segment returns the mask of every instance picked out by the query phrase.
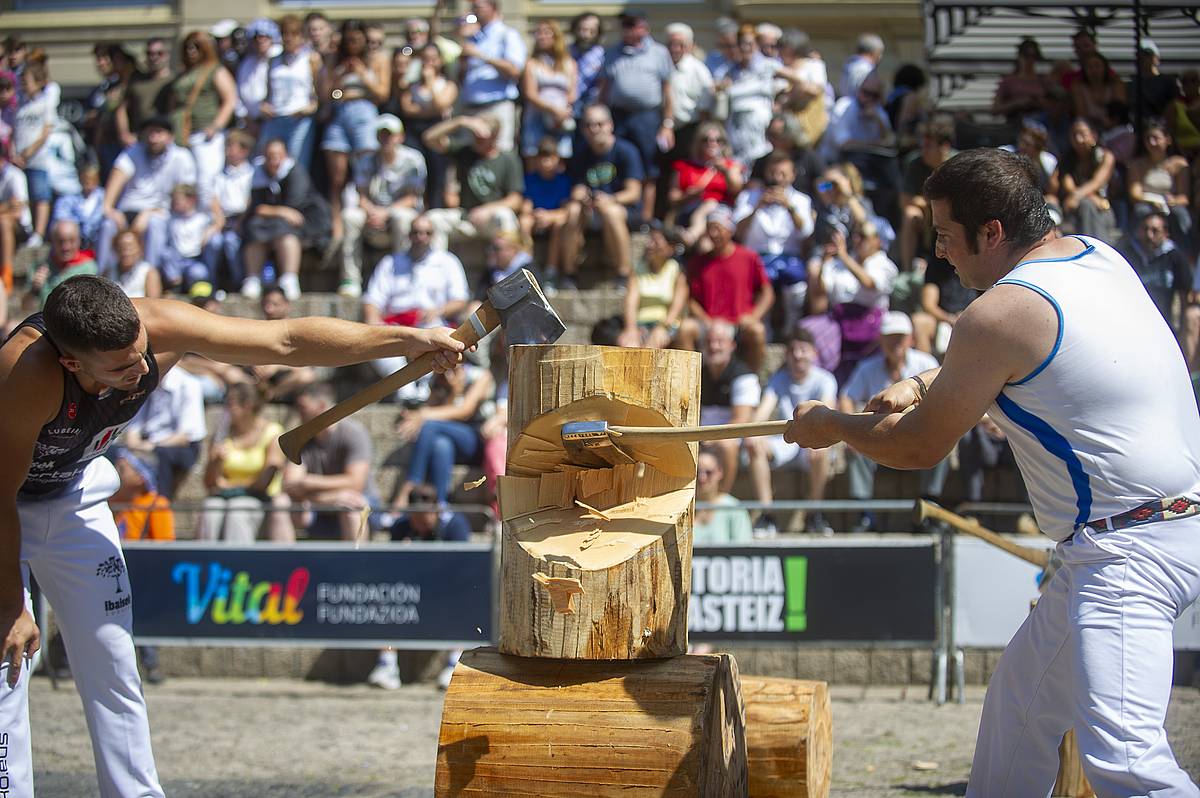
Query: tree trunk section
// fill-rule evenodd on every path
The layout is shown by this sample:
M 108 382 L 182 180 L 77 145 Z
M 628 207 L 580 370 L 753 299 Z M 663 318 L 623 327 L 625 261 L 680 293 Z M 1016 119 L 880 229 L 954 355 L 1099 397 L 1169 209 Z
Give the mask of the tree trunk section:
M 1056 797 L 1069 798 L 1094 798 L 1095 793 L 1085 775 L 1083 770 L 1075 732 L 1071 729 L 1067 731 L 1059 747 L 1059 753 L 1060 765 L 1052 795 Z
M 700 356 L 694 352 L 607 347 L 538 345 L 513 347 L 510 352 L 509 443 L 506 475 L 499 480 L 499 500 L 502 519 L 499 650 L 510 655 L 571 659 L 622 660 L 679 656 L 687 651 L 687 603 L 690 587 L 696 444 L 674 442 L 638 446 L 634 464 L 611 467 L 580 466 L 571 459 L 561 443 L 561 425 L 567 421 L 604 420 L 613 425 L 678 426 L 697 424 L 699 411 Z
M 687 655 L 669 660 L 634 662 L 559 661 L 510 657 L 487 647 L 463 654 L 444 701 L 435 780 L 435 797 L 508 796 L 619 798 L 650 796 L 669 798 L 721 798 L 747 795 L 747 772 L 743 716 L 736 664 L 728 655 Z
M 829 693 L 826 682 L 780 678 L 741 676 L 741 689 L 746 711 L 747 764 L 750 798 L 828 798 L 831 780 L 832 750 L 832 723 Z

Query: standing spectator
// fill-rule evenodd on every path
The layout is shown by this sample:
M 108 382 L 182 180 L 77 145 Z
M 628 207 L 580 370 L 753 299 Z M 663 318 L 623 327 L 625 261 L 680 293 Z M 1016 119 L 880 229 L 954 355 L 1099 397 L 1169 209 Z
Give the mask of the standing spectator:
M 620 15 L 622 42 L 606 50 L 600 90 L 601 101 L 609 108 L 616 136 L 633 144 L 640 156 L 643 175 L 641 213 L 641 221 L 648 221 L 652 216 L 657 195 L 656 180 L 660 172 L 659 153 L 673 149 L 675 123 L 670 81 L 674 66 L 667 48 L 651 38 L 646 12 L 640 9 L 626 8 Z
M 784 31 L 774 23 L 764 22 L 755 25 L 756 45 L 759 52 L 765 57 L 779 64 L 781 63 L 779 52 L 781 39 Z
M 131 55 L 120 44 L 98 43 L 93 47 L 96 69 L 102 78 L 101 82 L 87 97 L 87 108 L 82 125 L 88 144 L 97 155 L 102 173 L 106 176 L 115 159 L 124 147 L 117 128 L 116 111 L 124 100 L 124 95 L 134 72 L 135 64 Z
M 561 262 L 562 231 L 567 218 L 566 204 L 570 198 L 571 182 L 563 168 L 563 160 L 559 154 L 558 143 L 551 137 L 547 137 L 540 143 L 533 161 L 534 169 L 525 175 L 525 198 L 520 216 L 520 229 L 523 237 L 532 241 L 534 235 L 548 234 L 548 244 L 547 263 L 553 265 Z
M 238 546 L 256 542 L 265 517 L 280 493 L 285 459 L 278 442 L 283 426 L 263 417 L 263 399 L 255 387 L 246 383 L 229 386 L 225 401 L 226 415 L 225 427 L 214 435 L 210 445 L 204 480 L 208 495 L 203 504 L 203 513 L 196 537 L 203 541 L 224 541 Z M 270 522 L 266 524 L 268 538 L 274 542 L 294 542 L 294 531 L 286 512 L 272 512 Z
M 213 43 L 217 60 L 231 75 L 235 75 L 240 61 L 246 51 L 246 38 L 245 31 L 234 18 L 225 18 L 215 23 L 208 31 Z
M 795 409 L 799 404 L 810 401 L 820 401 L 833 410 L 837 405 L 837 381 L 833 375 L 816 365 L 817 352 L 812 334 L 805 329 L 795 328 L 785 342 L 787 348 L 785 364 L 768 380 L 761 402 L 754 412 L 753 421 L 763 422 L 775 419 L 791 419 Z M 782 435 L 767 437 L 746 438 L 745 442 L 757 501 L 769 505 L 773 502 L 772 471 L 806 471 L 807 483 L 806 499 L 813 501 L 824 500 L 829 474 L 828 449 L 805 449 L 786 443 Z M 805 514 L 805 533 L 829 534 L 833 530 L 819 511 L 812 511 Z M 765 511 L 758 519 L 755 529 L 765 537 L 772 537 L 778 530 L 774 519 Z
M 411 17 L 405 21 L 406 46 L 411 47 L 411 52 L 407 54 L 407 58 L 419 57 L 425 47 L 431 44 L 437 47 L 443 67 L 448 69 L 456 66 L 461 55 L 462 48 L 459 43 L 440 34 L 439 29 L 442 14 L 445 9 L 445 0 L 436 0 L 430 18 Z M 419 78 L 421 65 L 419 60 L 415 62 L 410 61 L 407 74 L 405 79 L 407 83 L 416 82 Z
M 519 158 L 511 150 L 500 147 L 501 121 L 494 116 L 477 117 L 458 116 L 436 125 L 426 131 L 423 137 L 425 144 L 435 151 L 446 153 L 452 135 L 460 130 L 468 130 L 473 136 L 471 144 L 454 152 L 456 170 L 461 187 L 459 208 L 435 209 L 428 216 L 434 225 L 437 248 L 445 249 L 449 238 L 489 238 L 495 230 L 515 231 L 519 227 L 516 215 L 522 206 L 524 189 L 523 172 Z
M 732 66 L 738 45 L 739 25 L 737 21 L 727 16 L 720 16 L 714 22 L 714 46 L 706 55 L 704 63 L 714 77 L 725 72 Z
M 465 542 L 470 540 L 471 531 L 469 522 L 461 513 L 439 508 L 436 490 L 431 484 L 416 485 L 410 493 L 407 511 L 394 521 L 389 533 L 393 542 L 414 541 L 442 541 Z
M 843 98 L 856 96 L 861 85 L 866 78 L 877 70 L 885 51 L 885 46 L 881 37 L 873 33 L 863 33 L 858 38 L 855 52 L 844 63 L 838 88 L 838 96 Z
M 244 216 L 250 202 L 252 181 L 255 169 L 248 159 L 254 147 L 254 140 L 245 131 L 233 130 L 226 137 L 225 165 L 214 181 L 209 211 L 212 218 L 215 232 L 209 240 L 204 256 L 214 284 L 220 284 L 232 290 L 239 290 L 244 278 L 241 229 Z M 223 272 L 227 277 L 222 280 Z
M 1142 38 L 1138 57 L 1141 79 L 1140 86 L 1136 74 L 1130 81 L 1127 93 L 1130 107 L 1137 108 L 1139 94 L 1144 98 L 1144 113 L 1157 117 L 1165 116 L 1168 105 L 1180 94 L 1177 76 L 1163 74 L 1160 69 L 1161 63 L 1159 48 L 1153 40 Z
M 57 96 L 47 90 L 49 78 L 44 58 L 30 60 L 21 74 L 22 99 L 18 105 L 13 136 L 11 162 L 24 171 L 28 185 L 29 201 L 33 216 L 32 231 L 26 244 L 33 249 L 42 245 L 49 221 L 52 195 L 48 172 L 49 150 L 46 145 L 57 119 Z
M 1050 83 L 1047 76 L 1038 73 L 1038 66 L 1043 60 L 1041 49 L 1036 39 L 1025 37 L 1019 43 L 1013 71 L 1000 80 L 993 99 L 992 112 L 1006 118 L 1010 126 L 1016 126 L 1025 115 L 1042 115 L 1046 107 L 1046 101 Z
M 557 140 L 559 155 L 568 159 L 572 152 L 572 137 L 575 129 L 574 108 L 577 78 L 575 61 L 568 55 L 564 34 L 556 21 L 546 20 L 537 24 L 534 30 L 534 49 L 524 68 L 522 78 L 522 91 L 525 99 L 521 135 L 521 153 L 530 166 L 544 137 L 551 136 Z
M 281 33 L 278 25 L 269 18 L 254 19 L 246 31 L 250 44 L 250 50 L 238 65 L 236 76 L 238 100 L 235 112 L 240 127 L 256 134 L 260 134 L 263 118 L 261 104 L 266 101 L 269 90 L 268 74 L 272 57 L 278 53 L 281 41 Z
M 240 368 L 250 381 L 256 383 L 265 400 L 271 402 L 291 404 L 300 390 L 317 381 L 319 369 L 307 366 L 287 366 L 274 364 Z M 292 306 L 282 289 L 277 284 L 264 288 L 259 304 L 262 318 L 268 321 L 277 321 L 292 318 Z
M 697 461 L 696 502 L 718 505 L 712 508 L 696 509 L 694 516 L 692 536 L 694 545 L 703 545 L 725 543 L 747 543 L 753 540 L 753 531 L 749 514 L 741 507 L 737 499 L 725 492 L 722 485 L 727 482 L 721 460 L 712 444 L 706 444 L 700 450 Z
M 0 68 L 0 151 L 7 160 L 10 155 L 10 151 L 15 125 L 18 102 L 17 79 L 14 73 Z
M 71 221 L 64 220 L 55 223 L 50 229 L 50 248 L 46 261 L 35 267 L 30 273 L 27 298 L 23 304 L 29 311 L 40 309 L 53 289 L 66 280 L 79 275 L 97 275 L 97 267 L 91 253 L 80 250 L 80 237 L 78 225 Z
M 382 114 L 374 122 L 380 148 L 372 155 L 360 161 L 356 170 L 355 181 L 358 205 L 343 209 L 344 239 L 342 249 L 343 261 L 339 291 L 343 296 L 357 297 L 362 294 L 363 240 L 375 246 L 384 245 L 390 252 L 399 252 L 408 245 L 408 231 L 413 219 L 421 212 L 426 183 L 426 164 L 420 152 L 404 145 L 404 129 L 399 119 L 390 114 Z
M 167 108 L 171 115 L 176 143 L 190 148 L 196 162 L 196 184 L 202 201 L 207 203 L 211 193 L 213 181 L 222 168 L 224 156 L 225 130 L 232 118 L 237 102 L 237 87 L 229 70 L 222 69 L 211 38 L 203 32 L 194 32 L 186 36 L 181 47 L 181 72 L 169 85 L 167 92 Z
M 153 37 L 146 42 L 146 67 L 132 76 L 122 102 L 116 111 L 116 128 L 122 144 L 127 147 L 136 143 L 138 134 L 146 120 L 164 114 L 166 110 L 165 88 L 174 78 L 171 68 L 170 50 L 165 40 L 159 37 Z
M 307 14 L 304 19 L 304 30 L 309 48 L 322 59 L 335 55 L 338 47 L 338 38 L 329 20 L 323 13 L 314 11 Z
M 712 113 L 714 102 L 714 79 L 708 68 L 694 53 L 694 32 L 690 26 L 679 22 L 666 25 L 665 31 L 667 46 L 674 68 L 669 79 L 673 116 L 675 124 L 675 146 L 667 156 L 669 162 L 680 159 L 690 152 L 697 126 Z
M 668 235 L 659 222 L 651 223 L 651 228 L 642 258 L 634 272 L 628 277 L 623 312 L 623 329 L 618 340 L 619 346 L 665 348 L 670 344 L 678 329 L 680 320 L 687 308 L 687 281 L 675 256 L 678 239 Z
M 703 352 L 701 379 L 701 425 L 749 422 L 761 400 L 761 388 L 757 374 L 751 367 L 736 355 L 735 326 L 718 318 L 707 324 L 702 340 Z M 737 475 L 740 443 L 736 440 L 721 440 L 712 443 L 719 456 L 724 474 L 721 480 L 721 489 L 730 490 Z
M 117 259 L 114 280 L 119 284 L 126 295 L 132 298 L 160 298 L 163 293 L 162 277 L 158 269 L 144 259 L 141 241 L 137 233 L 128 229 L 116 234 L 113 244 Z
M 1116 221 L 1108 195 L 1109 185 L 1115 171 L 1115 158 L 1111 152 L 1099 144 L 1096 129 L 1088 118 L 1080 117 L 1071 126 L 1071 148 L 1060 160 L 1060 181 L 1063 194 L 1062 205 L 1065 223 L 1076 233 L 1096 237 L 1106 241 L 1113 240 Z
M 1186 251 L 1191 251 L 1192 218 L 1189 197 L 1191 178 L 1188 162 L 1184 157 L 1170 154 L 1172 140 L 1163 121 L 1155 119 L 1145 123 L 1142 142 L 1145 152 L 1128 165 L 1128 194 L 1137 220 L 1149 213 L 1163 214 L 1169 219 L 1169 235 L 1176 245 Z
M 937 367 L 939 363 L 930 355 L 912 348 L 912 323 L 902 312 L 890 311 L 884 318 L 880 333 L 880 351 L 860 362 L 843 388 L 838 401 L 840 411 L 848 413 L 860 411 L 875 394 L 898 382 Z M 874 481 L 878 464 L 848 447 L 849 494 L 853 499 L 868 500 L 874 498 Z M 948 459 L 931 468 L 920 473 L 920 496 L 936 500 L 940 498 L 948 469 Z M 873 513 L 864 512 L 852 528 L 853 532 L 878 531 L 877 523 Z
M 725 121 L 734 157 L 749 168 L 755 160 L 771 150 L 765 138 L 765 132 L 772 118 L 775 93 L 775 62 L 762 56 L 757 50 L 756 37 L 753 25 L 744 24 L 738 32 L 738 45 L 731 64 L 722 71 L 714 74 L 716 93 L 728 110 Z
M 354 419 L 342 419 L 318 433 L 300 452 L 300 465 L 286 463 L 283 472 L 283 490 L 291 501 L 294 525 L 305 530 L 305 537 L 310 540 L 331 540 L 354 541 L 359 536 L 363 510 L 369 506 L 373 447 L 369 433 L 362 423 Z M 295 406 L 300 423 L 306 423 L 333 406 L 336 400 L 333 389 L 328 383 L 315 383 L 304 388 L 295 399 Z
M 104 213 L 105 190 L 100 187 L 100 166 L 87 161 L 78 170 L 79 192 L 61 195 L 55 201 L 51 216 L 51 222 L 61 219 L 69 219 L 79 224 L 84 248 L 95 250 L 98 242 L 105 218 Z
M 1138 221 L 1135 235 L 1123 239 L 1118 249 L 1134 269 L 1166 322 L 1178 331 L 1178 327 L 1172 323 L 1172 306 L 1175 299 L 1179 298 L 1181 308 L 1186 308 L 1188 295 L 1192 287 L 1192 271 L 1187 253 L 1177 246 L 1168 235 L 1167 217 L 1162 212 L 1152 211 L 1142 215 Z
M 399 109 L 410 143 L 423 155 L 428 173 L 424 203 L 426 208 L 444 208 L 447 180 L 450 162 L 445 154 L 427 145 L 423 139 L 425 133 L 433 126 L 448 119 L 459 94 L 458 84 L 446 77 L 442 51 L 437 45 L 428 44 L 419 51 L 418 72 L 416 80 L 403 86 L 400 94 Z
M 184 483 L 198 459 L 201 445 L 207 435 L 203 399 L 203 388 L 199 380 L 182 369 L 171 369 L 162 378 L 157 389 L 152 393 L 126 430 L 125 445 L 127 449 L 152 466 L 158 493 L 168 500 L 173 500 L 180 485 Z
M 166 246 L 159 266 L 165 284 L 170 291 L 188 292 L 193 284 L 200 282 L 211 282 L 212 276 L 203 255 L 215 233 L 220 229 L 209 214 L 200 207 L 196 187 L 184 184 L 176 187 L 171 194 L 171 213 L 167 223 L 167 233 Z
M 5 289 L 5 299 L 13 291 L 13 269 L 16 247 L 28 239 L 32 231 L 32 216 L 29 208 L 27 182 L 24 173 L 9 161 L 5 147 L 0 142 L 0 285 Z
M 252 178 L 251 196 L 243 226 L 243 258 L 246 274 L 241 290 L 242 295 L 256 300 L 260 295 L 262 270 L 269 252 L 274 252 L 277 281 L 290 301 L 300 297 L 299 272 L 302 250 L 306 246 L 323 250 L 328 243 L 330 224 L 330 209 L 313 185 L 307 172 L 288 155 L 284 141 L 277 139 L 267 143 L 262 164 L 257 167 Z
M 693 247 L 702 239 L 706 229 L 708 215 L 720 205 L 733 206 L 744 184 L 743 166 L 733 156 L 725 129 L 718 122 L 705 122 L 698 127 L 687 159 L 674 162 L 671 166 L 676 178 L 669 192 L 670 221 L 682 229 L 681 236 L 685 246 Z
M 1183 72 L 1179 80 L 1180 94 L 1169 103 L 1165 113 L 1167 129 L 1171 134 L 1182 154 L 1190 160 L 1200 156 L 1200 70 L 1190 69 Z
M 1080 78 L 1074 81 L 1070 88 L 1075 116 L 1088 119 L 1093 125 L 1103 125 L 1106 117 L 1106 110 L 1109 103 L 1114 101 L 1127 102 L 1125 86 L 1112 69 L 1104 56 L 1097 52 L 1093 52 L 1081 59 L 1082 73 Z
M 707 234 L 713 245 L 711 252 L 694 255 L 687 267 L 691 317 L 680 327 L 680 348 L 695 349 L 703 327 L 717 320 L 728 322 L 736 330 L 740 349 L 747 364 L 756 371 L 761 367 L 765 356 L 766 334 L 764 319 L 774 303 L 775 295 L 761 258 L 750 250 L 734 241 L 733 236 L 736 227 L 729 209 L 721 208 L 708 215 Z M 736 471 L 726 466 L 727 473 Z
M 514 149 L 516 130 L 516 101 L 519 95 L 518 81 L 527 58 L 527 48 L 520 33 L 503 22 L 500 16 L 498 0 L 472 0 L 470 14 L 476 18 L 478 29 L 463 39 L 460 67 L 461 100 L 464 114 L 495 120 L 499 123 L 497 130 L 499 150 L 507 153 Z
M 372 55 L 377 54 L 383 54 L 386 36 L 384 23 L 377 21 L 368 21 L 365 26 L 365 31 L 367 48 L 367 52 Z
M 325 153 L 328 181 L 328 198 L 332 216 L 332 237 L 335 242 L 343 238 L 342 195 L 350 175 L 350 159 L 356 159 L 379 148 L 374 126 L 378 113 L 377 107 L 389 97 L 390 69 L 383 52 L 372 54 L 367 51 L 365 25 L 359 19 L 347 19 L 342 24 L 336 56 L 327 61 L 320 77 L 321 98 L 331 98 L 332 116 L 326 128 L 321 146 Z
M 821 138 L 829 123 L 829 110 L 833 103 L 833 90 L 829 83 L 826 64 L 806 33 L 793 27 L 784 32 L 779 43 L 780 63 L 775 65 L 776 89 L 784 89 L 783 106 L 790 118 L 794 119 L 798 130 L 796 144 L 811 150 Z
M 577 79 L 575 112 L 578 116 L 585 107 L 599 101 L 599 82 L 604 62 L 604 48 L 601 42 L 602 30 L 600 17 L 596 13 L 588 11 L 576 16 L 571 22 L 572 43 L 569 50 L 569 54 L 576 64 Z
M 294 14 L 281 18 L 279 25 L 283 51 L 269 60 L 266 79 L 266 94 L 259 106 L 259 114 L 262 120 L 258 141 L 265 142 L 278 137 L 284 140 L 288 150 L 305 169 L 311 171 L 315 134 L 314 119 L 318 109 L 317 81 L 322 65 L 321 56 L 306 45 L 300 21 Z
M 604 105 L 593 105 L 584 110 L 582 120 L 586 145 L 574 154 L 568 166 L 568 173 L 573 183 L 562 235 L 561 263 L 549 263 L 550 280 L 557 280 L 560 288 L 573 288 L 585 231 L 601 231 L 603 238 L 605 259 L 614 266 L 619 277 L 627 277 L 632 269 L 629 233 L 630 224 L 637 224 L 642 216 L 643 178 L 642 160 L 633 144 L 614 135 L 613 117 Z M 561 271 L 554 275 L 554 267 Z

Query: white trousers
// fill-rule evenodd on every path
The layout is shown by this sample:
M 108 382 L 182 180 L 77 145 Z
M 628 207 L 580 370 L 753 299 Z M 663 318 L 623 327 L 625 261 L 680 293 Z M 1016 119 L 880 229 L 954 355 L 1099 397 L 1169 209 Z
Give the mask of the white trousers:
M 437 209 L 427 211 L 425 215 L 433 227 L 431 246 L 436 250 L 447 250 L 451 242 L 478 238 L 491 239 L 497 232 L 514 232 L 520 229 L 516 214 L 508 207 L 498 207 L 487 220 L 483 229 L 478 228 L 468 220 L 468 213 L 461 208 Z
M 82 701 L 93 748 L 100 794 L 104 798 L 157 798 L 163 796 L 153 758 L 147 712 L 138 671 L 132 634 L 132 605 L 129 582 L 119 536 L 106 500 L 119 487 L 117 472 L 107 459 L 99 457 L 85 470 L 78 489 L 55 500 L 19 503 L 22 540 L 22 566 L 27 602 L 30 570 L 54 609 Z M 33 796 L 33 775 L 28 704 L 29 670 L 24 667 L 16 688 L 7 687 L 7 666 L 0 669 L 0 736 L 7 735 L 9 796 Z
M 363 266 L 363 240 L 366 229 L 366 213 L 361 207 L 353 206 L 344 208 L 342 215 L 343 221 L 342 266 L 341 281 L 355 284 L 361 289 L 365 289 L 362 276 Z M 409 232 L 412 221 L 420 214 L 416 209 L 404 206 L 393 206 L 388 209 L 388 231 L 390 238 L 390 253 L 398 253 L 406 251 L 409 246 Z
M 1058 766 L 1057 746 L 1067 729 L 1075 728 L 1084 772 L 1100 798 L 1151 796 L 1158 798 L 1198 798 L 1200 791 L 1176 762 L 1163 729 L 1172 680 L 1172 631 L 1175 620 L 1200 594 L 1200 515 L 1111 532 L 1097 532 L 1087 527 L 1057 548 L 1064 565 L 1057 571 L 1031 614 L 1008 645 L 988 686 L 967 796 L 1029 798 L 1050 795 Z

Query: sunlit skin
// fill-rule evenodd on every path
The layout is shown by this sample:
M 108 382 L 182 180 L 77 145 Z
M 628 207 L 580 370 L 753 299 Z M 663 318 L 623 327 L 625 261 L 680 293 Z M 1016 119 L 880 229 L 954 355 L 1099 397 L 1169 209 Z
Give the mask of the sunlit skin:
M 132 345 L 124 349 L 109 351 L 82 351 L 78 353 L 66 353 L 58 358 L 64 368 L 73 373 L 80 385 L 86 392 L 98 395 L 109 389 L 131 390 L 150 369 L 145 357 L 148 345 L 148 337 L 143 326 Z

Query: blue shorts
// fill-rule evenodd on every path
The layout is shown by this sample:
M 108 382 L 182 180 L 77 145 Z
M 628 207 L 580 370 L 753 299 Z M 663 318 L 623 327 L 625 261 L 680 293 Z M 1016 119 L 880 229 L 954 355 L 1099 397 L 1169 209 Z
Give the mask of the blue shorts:
M 358 99 L 335 104 L 332 118 L 327 125 L 321 147 L 325 150 L 344 153 L 374 151 L 379 148 L 375 127 L 378 111 L 375 105 L 368 99 Z
M 33 203 L 42 202 L 50 202 L 53 194 L 47 170 L 25 168 L 25 174 L 28 186 L 29 201 Z

